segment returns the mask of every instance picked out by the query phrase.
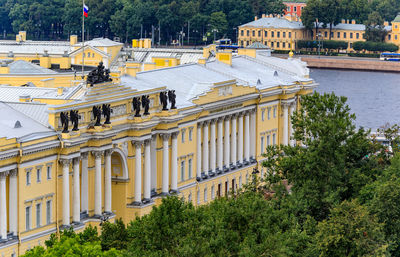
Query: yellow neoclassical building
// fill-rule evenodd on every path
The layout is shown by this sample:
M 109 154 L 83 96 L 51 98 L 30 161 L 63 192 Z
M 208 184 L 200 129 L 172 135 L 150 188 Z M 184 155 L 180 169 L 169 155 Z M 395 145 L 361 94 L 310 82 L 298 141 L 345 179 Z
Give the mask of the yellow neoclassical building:
M 296 41 L 301 40 L 317 40 L 318 38 L 314 28 L 313 33 L 306 29 L 299 18 L 287 15 L 286 16 L 274 15 L 263 15 L 259 20 L 256 16 L 254 21 L 239 26 L 238 42 L 239 46 L 246 47 L 255 42 L 261 43 L 273 49 L 280 50 L 296 50 Z M 318 31 L 319 37 L 322 41 L 330 39 L 333 40 L 346 41 L 348 44 L 347 51 L 353 51 L 353 43 L 357 41 L 364 41 L 365 24 L 357 24 L 355 20 L 342 20 L 339 24 L 333 27 L 330 35 L 329 25 L 324 29 L 321 23 Z M 400 46 L 400 14 L 390 23 L 384 22 L 385 30 L 388 32 L 385 41 L 388 43 L 393 43 Z
M 104 219 L 122 218 L 125 222 L 150 212 L 153 206 L 160 204 L 162 197 L 169 194 L 176 194 L 196 205 L 207 203 L 217 197 L 226 195 L 229 190 L 236 190 L 249 181 L 254 168 L 264 172 L 261 166 L 263 149 L 272 144 L 292 144 L 290 118 L 294 111 L 299 108 L 299 96 L 311 93 L 316 84 L 309 76 L 309 72 L 304 63 L 296 59 L 279 59 L 251 50 L 246 50 L 236 57 L 229 52 L 219 52 L 213 61 L 199 60 L 199 64 L 189 64 L 146 71 L 125 73 L 126 69 L 122 69 L 115 80 L 92 85 L 85 83 L 66 89 L 0 86 L 0 256 L 16 256 L 24 253 L 29 249 L 44 242 L 51 234 L 70 226 L 79 231 L 90 224 L 97 226 Z

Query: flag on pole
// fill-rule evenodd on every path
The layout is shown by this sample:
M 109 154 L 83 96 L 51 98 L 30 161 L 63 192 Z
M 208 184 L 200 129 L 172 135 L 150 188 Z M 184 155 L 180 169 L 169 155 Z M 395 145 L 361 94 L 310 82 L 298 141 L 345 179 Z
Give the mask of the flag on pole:
M 88 15 L 88 10 L 89 10 L 87 6 L 85 5 L 83 5 L 83 14 L 87 19 Z

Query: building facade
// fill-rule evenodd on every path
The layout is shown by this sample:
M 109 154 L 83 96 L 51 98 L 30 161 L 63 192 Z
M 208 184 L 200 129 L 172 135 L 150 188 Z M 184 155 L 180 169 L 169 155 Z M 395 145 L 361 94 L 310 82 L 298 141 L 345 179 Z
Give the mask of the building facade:
M 105 219 L 122 218 L 125 222 L 150 212 L 152 207 L 159 204 L 165 195 L 175 194 L 196 205 L 204 204 L 233 190 L 237 190 L 250 180 L 253 169 L 261 170 L 262 154 L 267 146 L 273 144 L 295 144 L 290 138 L 293 132 L 290 122 L 291 115 L 299 108 L 299 97 L 311 93 L 316 84 L 308 75 L 308 70 L 303 62 L 295 59 L 286 60 L 265 56 L 249 50 L 246 55 L 233 56 L 228 52 L 219 53 L 213 61 L 140 72 L 127 72 L 126 66 L 119 74 L 119 78 L 113 81 L 90 85 L 81 84 L 67 92 L 56 91 L 36 92 L 37 88 L 24 88 L 31 91 L 10 91 L 17 87 L 0 87 L 0 228 L 0 256 L 18 256 L 36 245 L 43 244 L 50 234 L 71 226 L 78 231 L 90 224 L 97 226 Z M 146 102 L 144 111 L 137 104 L 138 100 Z M 170 94 L 170 102 L 164 102 L 165 94 Z M 7 93 L 15 98 L 5 98 Z
M 299 18 L 287 15 L 283 17 L 280 16 L 264 15 L 262 17 L 246 24 L 239 26 L 238 44 L 244 48 L 255 42 L 260 42 L 272 49 L 281 50 L 296 50 L 296 41 L 301 40 L 316 40 L 320 39 L 323 43 L 324 40 L 333 40 L 346 41 L 348 44 L 346 51 L 350 52 L 355 50 L 353 48 L 353 43 L 357 41 L 364 41 L 365 28 L 365 24 L 356 24 L 356 20 L 343 20 L 337 25 L 333 27 L 331 33 L 328 25 L 325 29 L 321 23 L 317 34 L 315 29 L 312 31 L 306 29 Z M 400 47 L 400 14 L 391 23 L 385 22 L 384 24 L 387 35 L 384 42 L 395 44 Z
M 307 1 L 305 0 L 292 0 L 288 1 L 283 1 L 283 3 L 286 7 L 285 11 L 284 9 L 284 14 L 287 15 L 298 17 L 301 17 L 302 13 L 302 10 L 306 7 L 307 3 Z

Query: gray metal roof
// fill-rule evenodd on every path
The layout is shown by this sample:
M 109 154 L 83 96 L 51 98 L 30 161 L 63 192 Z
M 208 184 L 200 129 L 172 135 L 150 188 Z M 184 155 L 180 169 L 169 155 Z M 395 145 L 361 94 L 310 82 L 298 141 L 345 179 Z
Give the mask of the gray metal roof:
M 27 103 L 20 102 L 8 103 L 5 103 L 14 109 L 24 114 L 34 120 L 45 126 L 49 126 L 48 119 L 48 114 L 47 112 L 48 108 L 47 104 L 31 102 Z
M 253 27 L 274 28 L 280 28 L 299 29 L 303 29 L 304 27 L 302 23 L 297 21 L 290 21 L 284 18 L 272 17 L 265 17 L 267 18 L 262 18 L 242 25 L 239 27 Z
M 42 55 L 46 51 L 51 55 L 61 55 L 67 52 L 71 51 L 70 41 L 28 41 L 18 42 L 10 40 L 2 40 L 0 43 L 0 53 L 9 53 L 11 50 L 15 54 L 35 54 Z
M 95 38 L 93 39 L 85 42 L 85 45 L 88 45 L 94 47 L 104 47 L 117 46 L 121 46 L 124 44 L 117 42 L 113 41 L 107 38 Z M 82 43 L 78 43 L 73 46 L 80 47 L 82 46 Z
M 33 63 L 21 60 L 17 60 L 9 64 L 8 65 L 10 69 L 9 74 L 57 74 L 57 72 L 50 69 L 45 68 Z

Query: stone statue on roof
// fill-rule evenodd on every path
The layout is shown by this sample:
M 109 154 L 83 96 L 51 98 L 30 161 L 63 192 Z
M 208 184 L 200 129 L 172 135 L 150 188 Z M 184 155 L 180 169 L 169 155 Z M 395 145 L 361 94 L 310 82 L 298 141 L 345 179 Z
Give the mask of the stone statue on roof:
M 73 125 L 73 127 L 72 131 L 78 131 L 79 129 L 78 127 L 79 123 L 79 119 L 81 118 L 79 114 L 78 115 L 78 111 L 71 110 L 70 113 L 70 118 Z
M 168 110 L 168 106 L 167 108 L 168 103 L 168 99 L 167 92 L 160 92 L 160 96 L 159 94 L 160 99 L 160 103 L 161 103 L 163 107 L 162 109 L 163 111 Z
M 147 115 L 151 114 L 149 112 L 149 106 L 150 102 L 149 97 L 148 95 L 143 95 L 142 98 L 142 107 L 144 108 L 144 112 L 143 115 Z
M 134 97 L 133 99 L 132 106 L 133 104 L 133 108 L 135 112 L 135 117 L 141 117 L 140 112 L 141 108 L 141 104 L 140 97 Z
M 95 126 L 101 126 L 101 122 L 100 124 L 101 118 L 101 107 L 95 106 L 93 106 L 92 110 L 93 116 L 96 122 L 95 121 Z
M 111 76 L 110 78 L 110 73 L 109 69 L 105 69 L 103 62 L 100 62 L 95 70 L 93 70 L 88 74 L 87 79 L 87 84 L 90 84 L 92 87 L 94 84 L 112 81 Z
M 61 112 L 60 115 L 61 123 L 63 127 L 62 133 L 67 133 L 69 132 L 68 128 L 69 124 L 69 117 L 67 112 Z
M 110 120 L 111 114 L 113 111 L 110 106 L 110 104 L 103 104 L 102 107 L 102 112 L 105 117 L 106 120 L 105 120 L 104 124 L 111 124 Z
M 171 102 L 171 108 L 169 109 L 176 109 L 176 97 L 175 90 L 169 90 L 168 93 L 168 97 L 170 104 Z

